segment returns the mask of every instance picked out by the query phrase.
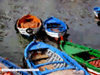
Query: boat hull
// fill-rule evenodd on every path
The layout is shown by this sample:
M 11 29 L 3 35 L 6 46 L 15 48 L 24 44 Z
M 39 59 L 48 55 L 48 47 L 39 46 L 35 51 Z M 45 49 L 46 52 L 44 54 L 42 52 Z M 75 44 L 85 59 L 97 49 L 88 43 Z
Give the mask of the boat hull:
M 40 29 L 42 25 L 42 21 L 38 18 L 35 16 L 29 14 L 27 15 L 26 15 L 17 20 L 15 27 L 18 31 L 19 33 L 26 36 L 30 36 L 36 34 Z M 30 21 L 31 20 L 33 21 Z
M 63 52 L 62 52 L 54 47 L 50 45 L 46 44 L 42 42 L 36 42 L 38 41 L 35 42 L 33 41 L 25 48 L 24 53 L 24 57 L 29 68 L 35 68 L 36 69 L 43 66 L 52 64 L 52 65 L 55 67 L 49 70 L 48 68 L 43 71 L 40 70 L 37 72 L 34 71 L 33 74 L 36 75 L 44 75 L 52 73 L 52 72 L 64 70 L 70 69 L 74 68 L 72 69 L 76 69 L 77 66 L 77 70 L 83 70 L 85 73 L 85 75 L 89 75 L 87 71 L 83 68 L 74 60 L 66 54 Z M 39 64 L 36 65 L 35 62 L 33 62 L 32 63 L 33 59 L 32 61 L 33 58 L 29 58 L 33 56 L 30 54 L 35 53 L 34 57 L 33 55 L 34 59 L 34 61 L 37 61 L 36 60 L 36 58 L 37 58 L 39 61 L 41 57 L 42 59 L 42 56 L 38 58 L 38 57 L 36 57 L 36 55 L 39 56 L 40 54 L 39 55 L 35 52 L 41 51 L 45 51 L 46 49 L 46 52 L 41 52 L 44 53 L 50 57 L 47 59 L 47 62 Z M 28 53 L 31 52 L 33 53 Z
M 100 7 L 94 7 L 93 10 L 94 13 L 97 18 L 98 18 L 98 14 L 100 13 Z
M 93 72 L 96 71 L 95 73 L 99 74 L 98 73 L 100 72 L 100 68 L 96 67 L 89 63 L 92 61 L 96 61 L 94 60 L 100 59 L 100 55 L 99 57 L 100 53 L 100 51 L 95 49 L 89 48 L 88 47 L 76 44 L 66 41 L 64 42 L 65 41 L 60 41 L 60 48 L 70 56 L 76 60 L 78 62 L 84 65 L 90 69 L 93 69 L 91 70 L 89 71 L 91 71 Z M 91 60 L 89 56 L 91 56 L 98 57 Z M 95 70 L 93 71 L 92 71 L 92 70 Z M 63 43 L 64 43 L 64 44 L 63 45 Z M 79 54 L 80 54 L 80 55 L 79 56 Z M 83 55 L 84 55 L 84 56 L 83 57 Z M 87 58 L 86 59 L 86 57 L 87 57 Z
M 62 36 L 66 33 L 64 32 L 57 33 L 55 32 L 50 32 L 46 30 L 47 35 L 48 35 L 55 38 L 60 38 L 60 36 Z
M 1 57 L 0 58 L 1 67 L 0 65 L 1 69 L 3 66 L 3 70 L 4 68 L 9 69 L 21 69 L 21 68 L 17 66 L 8 60 L 5 59 Z M 20 71 L 19 70 L 18 75 L 31 75 L 27 72 Z M 2 66 L 2 64 L 3 64 L 3 65 Z M 17 72 L 16 71 L 16 73 L 17 73 Z M 16 75 L 16 74 L 15 73 L 15 75 Z
M 91 74 L 96 75 L 100 75 L 100 72 L 97 72 L 89 68 L 87 68 L 88 72 Z
M 24 35 L 29 37 L 36 34 L 40 29 L 42 27 L 36 28 L 31 28 L 33 31 L 34 32 L 30 34 L 25 31 L 29 28 L 18 28 L 17 26 L 17 28 L 21 35 Z
M 45 29 L 45 31 L 47 33 L 47 35 L 49 35 L 50 37 L 59 38 L 60 36 L 63 36 L 67 30 L 67 25 L 63 22 L 62 21 L 54 17 L 50 17 L 50 18 L 48 18 L 47 20 L 44 21 L 44 29 Z M 50 25 L 50 24 L 52 24 Z M 50 26 L 50 27 L 49 27 Z

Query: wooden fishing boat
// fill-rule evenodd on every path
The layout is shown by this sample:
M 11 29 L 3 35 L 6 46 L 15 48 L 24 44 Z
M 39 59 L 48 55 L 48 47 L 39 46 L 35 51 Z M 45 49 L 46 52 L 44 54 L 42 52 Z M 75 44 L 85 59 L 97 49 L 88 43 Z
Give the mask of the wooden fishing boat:
M 89 75 L 89 73 L 74 60 L 66 54 L 63 52 L 62 52 L 56 48 L 50 45 L 46 44 L 42 42 L 36 41 L 37 42 L 32 41 L 25 49 L 24 53 L 24 57 L 27 64 L 26 64 L 29 68 L 38 69 L 40 70 L 38 71 L 33 71 L 31 72 L 35 75 L 48 75 L 46 74 L 51 75 L 55 75 L 53 74 L 58 75 L 60 75 L 58 74 L 63 75 L 67 75 L 67 74 L 70 75 Z M 79 73 L 80 74 L 74 74 L 73 71 L 73 70 Z M 65 72 L 66 74 L 64 74 Z M 81 71 L 83 72 L 80 72 Z
M 61 36 L 63 36 L 67 30 L 67 25 L 62 21 L 54 17 L 52 17 L 48 18 L 48 19 L 44 21 L 44 25 L 45 31 L 47 34 L 48 35 L 51 37 L 58 38 Z
M 3 69 L 21 69 L 21 68 L 17 66 L 8 60 L 4 59 L 5 58 L 0 57 L 0 71 Z M 30 75 L 28 72 L 19 71 L 17 72 L 0 72 L 0 75 Z M 5 73 L 6 73 L 7 74 L 5 74 Z
M 19 19 L 18 20 L 15 26 L 15 27 L 17 30 L 19 32 L 23 35 L 30 36 L 37 33 L 41 27 L 42 24 L 40 19 L 35 16 L 29 14 L 27 15 L 26 15 L 22 17 Z
M 70 56 L 80 63 L 86 66 L 87 68 L 88 66 L 88 70 L 89 72 L 94 74 L 95 75 L 99 75 L 100 73 L 100 50 L 89 48 L 85 46 L 80 45 L 72 43 L 72 42 L 65 41 L 64 43 L 64 41 L 60 41 L 60 48 L 64 51 Z
M 96 17 L 98 18 L 98 14 L 100 14 L 100 7 L 94 7 L 93 10 Z

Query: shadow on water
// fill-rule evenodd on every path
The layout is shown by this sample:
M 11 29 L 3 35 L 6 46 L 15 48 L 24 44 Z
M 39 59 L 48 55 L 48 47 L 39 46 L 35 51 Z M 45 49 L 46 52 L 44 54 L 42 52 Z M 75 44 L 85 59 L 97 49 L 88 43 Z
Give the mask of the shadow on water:
M 100 21 L 98 21 L 97 24 L 100 28 Z
M 98 18 L 95 18 L 98 20 L 97 25 L 100 26 L 100 12 L 98 15 Z

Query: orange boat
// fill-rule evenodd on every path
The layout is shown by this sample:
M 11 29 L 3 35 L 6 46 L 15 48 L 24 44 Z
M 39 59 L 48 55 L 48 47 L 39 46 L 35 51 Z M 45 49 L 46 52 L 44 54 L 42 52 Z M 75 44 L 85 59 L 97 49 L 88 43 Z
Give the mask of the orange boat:
M 40 19 L 35 16 L 29 14 L 22 17 L 23 18 L 18 19 L 16 26 L 16 29 L 23 35 L 29 36 L 34 34 L 38 32 L 42 24 Z

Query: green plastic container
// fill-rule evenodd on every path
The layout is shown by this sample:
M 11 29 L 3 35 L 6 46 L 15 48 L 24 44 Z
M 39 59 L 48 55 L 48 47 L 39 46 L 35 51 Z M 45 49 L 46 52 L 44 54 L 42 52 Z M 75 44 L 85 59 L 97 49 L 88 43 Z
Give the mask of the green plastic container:
M 85 46 L 80 45 L 72 43 L 72 42 L 65 41 L 64 43 L 64 41 L 60 41 L 60 47 L 64 52 L 65 50 L 65 54 L 66 53 L 80 63 L 85 65 L 87 67 L 95 71 L 100 73 L 100 66 L 99 68 L 94 66 L 89 63 L 90 61 L 94 61 L 95 60 L 100 59 L 100 50 L 89 48 Z M 89 58 L 89 56 L 94 56 L 97 58 L 91 59 Z

